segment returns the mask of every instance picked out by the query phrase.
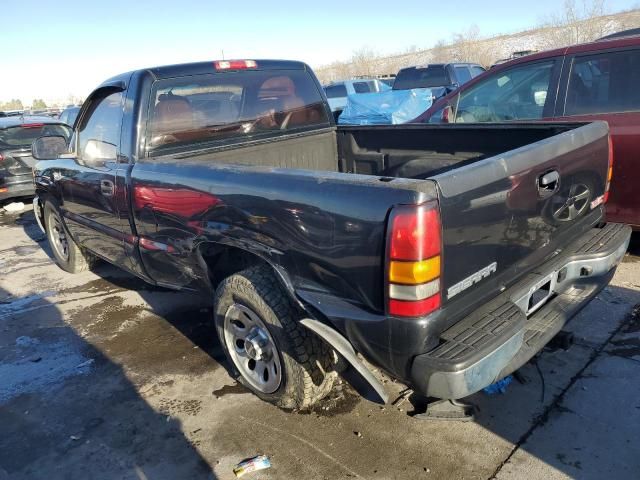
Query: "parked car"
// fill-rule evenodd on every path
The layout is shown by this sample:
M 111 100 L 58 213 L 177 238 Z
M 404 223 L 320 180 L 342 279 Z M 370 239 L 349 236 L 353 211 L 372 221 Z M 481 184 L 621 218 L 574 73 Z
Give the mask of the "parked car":
M 378 79 L 357 79 L 330 83 L 323 87 L 330 107 L 333 112 L 338 112 L 343 110 L 347 103 L 347 96 L 350 95 L 377 92 L 386 91 L 391 88 L 384 82 Z
M 444 64 L 431 64 L 404 68 L 399 71 L 395 79 L 393 86 L 393 90 L 404 90 L 420 88 L 431 88 L 434 100 L 452 91 L 484 72 L 485 70 L 482 66 L 470 63 L 446 63 Z
M 425 396 L 452 399 L 468 396 L 514 371 L 536 354 L 567 322 L 609 282 L 629 243 L 630 227 L 603 222 L 610 164 L 608 128 L 605 122 L 516 125 L 400 125 L 336 127 L 320 85 L 310 68 L 301 62 L 237 60 L 167 66 L 130 72 L 105 81 L 84 103 L 68 149 L 65 137 L 43 137 L 34 142 L 33 155 L 46 160 L 36 163 L 34 208 L 59 266 L 72 274 L 86 269 L 95 258 L 103 258 L 151 283 L 179 290 L 200 291 L 212 298 L 216 330 L 232 373 L 260 398 L 286 408 L 307 408 L 329 393 L 340 364 L 363 377 L 384 402 L 385 389 L 355 352 Z
M 80 106 L 72 106 L 64 109 L 59 116 L 59 120 L 64 123 L 70 126 L 73 126 L 80 110 Z
M 70 129 L 60 122 L 49 117 L 25 117 L 9 116 L 0 118 L 0 201 L 22 196 L 29 196 L 34 194 L 34 186 L 32 172 L 32 168 L 35 162 L 31 155 L 31 146 L 34 140 L 44 135 L 59 135 L 69 139 Z
M 614 159 L 613 182 L 607 209 L 607 220 L 630 224 L 636 230 L 640 229 L 640 196 L 636 190 L 640 180 L 640 166 L 638 155 L 640 144 L 640 42 L 640 35 L 630 36 L 621 35 L 590 43 L 535 54 L 497 66 L 437 102 L 414 121 L 436 123 L 527 121 L 586 121 L 603 120 L 608 122 L 611 132 Z

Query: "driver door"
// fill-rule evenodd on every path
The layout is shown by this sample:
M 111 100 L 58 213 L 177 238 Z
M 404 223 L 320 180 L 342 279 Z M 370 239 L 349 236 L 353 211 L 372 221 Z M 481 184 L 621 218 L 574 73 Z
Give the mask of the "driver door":
M 73 153 L 73 167 L 65 171 L 58 181 L 63 199 L 63 211 L 68 229 L 79 245 L 114 263 L 121 263 L 124 257 L 123 232 L 118 212 L 118 199 L 125 193 L 116 191 L 116 175 L 120 145 L 120 133 L 123 115 L 124 95 L 121 90 L 109 87 L 94 92 L 85 103 L 71 142 Z

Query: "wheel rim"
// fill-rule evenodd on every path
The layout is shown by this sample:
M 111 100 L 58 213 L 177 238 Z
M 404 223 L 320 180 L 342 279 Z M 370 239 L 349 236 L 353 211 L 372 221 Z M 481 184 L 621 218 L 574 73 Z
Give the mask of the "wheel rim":
M 69 260 L 69 247 L 68 238 L 60 217 L 54 212 L 49 213 L 48 223 L 49 239 L 51 244 L 57 255 L 65 261 Z
M 279 353 L 271 335 L 262 319 L 252 310 L 244 305 L 235 303 L 227 309 L 224 320 L 224 340 L 233 362 L 245 380 L 255 389 L 264 393 L 274 393 L 279 387 L 282 380 L 282 372 Z

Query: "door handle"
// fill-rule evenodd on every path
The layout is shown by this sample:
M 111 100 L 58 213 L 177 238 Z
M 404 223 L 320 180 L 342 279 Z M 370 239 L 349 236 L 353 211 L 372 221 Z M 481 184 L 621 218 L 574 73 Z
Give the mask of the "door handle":
M 106 196 L 113 196 L 115 188 L 114 189 L 114 184 L 112 181 L 108 180 L 101 180 L 100 183 L 100 189 L 102 194 Z
M 540 197 L 544 198 L 549 196 L 558 191 L 560 183 L 560 176 L 558 172 L 554 170 L 552 170 L 538 177 L 537 187 Z

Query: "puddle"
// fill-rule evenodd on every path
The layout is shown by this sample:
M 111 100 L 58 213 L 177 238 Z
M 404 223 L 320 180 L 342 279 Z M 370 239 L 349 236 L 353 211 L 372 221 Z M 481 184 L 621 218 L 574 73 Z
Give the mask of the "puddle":
M 18 298 L 8 297 L 0 300 L 0 319 L 11 315 L 20 311 L 26 307 L 39 300 L 55 295 L 58 292 L 52 291 L 45 291 L 45 292 Z
M 70 288 L 64 290 L 65 294 L 82 293 L 91 293 L 132 290 L 133 291 L 146 291 L 173 292 L 163 288 L 154 286 L 133 275 L 124 274 L 121 276 L 116 275 L 112 276 L 103 276 L 85 283 L 85 284 Z
M 66 379 L 70 377 L 89 373 L 93 364 L 93 360 L 81 354 L 73 344 L 65 341 L 53 343 L 45 343 L 31 337 L 23 336 L 16 340 L 16 349 L 12 359 L 4 359 L 0 366 L 0 377 L 3 381 L 0 385 L 0 405 L 19 395 L 37 392 L 49 392 L 54 388 L 63 384 Z
M 607 350 L 607 353 L 626 358 L 640 358 L 640 337 L 637 336 L 640 332 L 640 305 L 636 305 L 632 311 L 628 320 L 621 330 L 618 336 L 622 336 L 624 338 L 616 338 L 610 342 L 614 348 Z

